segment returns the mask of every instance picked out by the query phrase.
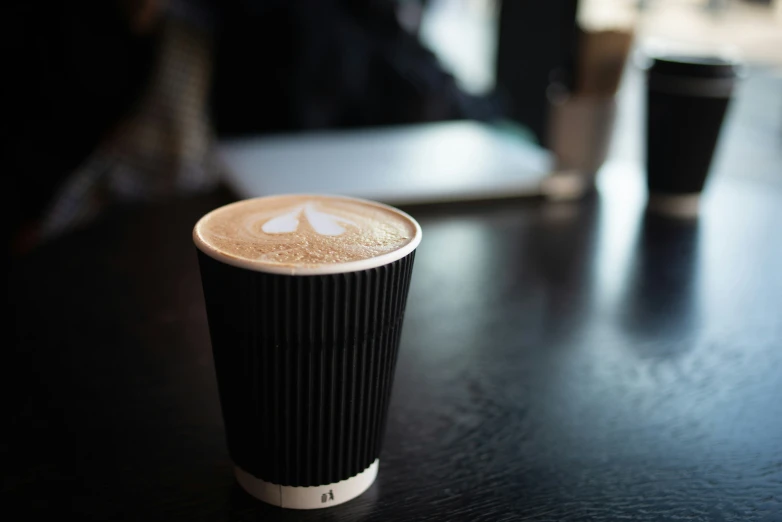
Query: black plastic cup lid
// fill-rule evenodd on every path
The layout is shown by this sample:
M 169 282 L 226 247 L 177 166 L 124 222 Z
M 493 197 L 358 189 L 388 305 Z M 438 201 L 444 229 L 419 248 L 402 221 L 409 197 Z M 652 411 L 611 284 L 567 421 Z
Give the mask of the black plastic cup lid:
M 731 78 L 739 75 L 739 64 L 735 61 L 723 57 L 715 56 L 673 55 L 653 57 L 651 65 L 649 69 L 650 73 L 698 78 Z
M 742 75 L 742 64 L 735 49 L 728 47 L 709 48 L 683 44 L 657 42 L 646 46 L 640 51 L 641 57 L 641 66 L 651 74 L 679 77 L 714 79 L 734 78 Z

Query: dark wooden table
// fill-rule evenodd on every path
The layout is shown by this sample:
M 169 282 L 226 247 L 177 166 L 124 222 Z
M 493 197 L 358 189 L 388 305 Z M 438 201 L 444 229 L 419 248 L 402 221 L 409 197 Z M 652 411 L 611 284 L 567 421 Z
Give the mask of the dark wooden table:
M 718 179 L 710 186 L 702 218 L 694 223 L 671 222 L 644 216 L 639 174 L 622 166 L 607 167 L 599 194 L 585 202 L 556 204 L 534 201 L 411 210 L 425 229 L 417 258 L 379 479 L 365 495 L 340 507 L 314 512 L 283 511 L 254 501 L 235 484 L 225 447 L 191 227 L 202 213 L 231 199 L 226 192 L 141 208 L 116 209 L 91 227 L 52 243 L 13 263 L 9 281 L 16 336 L 4 359 L 3 509 L 20 506 L 23 519 L 76 513 L 76 520 L 521 520 L 552 521 L 613 520 L 782 521 L 782 191 L 753 181 Z

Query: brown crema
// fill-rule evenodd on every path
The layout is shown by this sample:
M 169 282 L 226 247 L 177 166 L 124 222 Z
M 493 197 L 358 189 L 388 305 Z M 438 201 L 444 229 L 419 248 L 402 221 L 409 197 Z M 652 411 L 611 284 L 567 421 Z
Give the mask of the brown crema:
M 370 201 L 338 196 L 308 195 L 281 195 L 240 201 L 214 210 L 200 220 L 194 230 L 194 238 L 199 248 L 212 257 L 256 269 L 311 268 L 370 260 L 403 249 L 420 236 L 420 230 L 414 220 L 406 214 L 391 207 Z

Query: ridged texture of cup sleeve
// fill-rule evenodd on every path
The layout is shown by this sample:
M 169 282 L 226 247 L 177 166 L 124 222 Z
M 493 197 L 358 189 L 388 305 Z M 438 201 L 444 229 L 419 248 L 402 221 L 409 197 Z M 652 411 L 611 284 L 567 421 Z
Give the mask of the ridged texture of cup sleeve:
M 280 485 L 297 486 L 325 485 L 347 479 L 366 469 L 380 454 L 414 256 L 414 252 L 393 263 L 364 271 L 318 276 L 286 276 L 252 271 L 223 264 L 198 251 L 218 384 L 229 452 L 235 464 L 260 479 Z

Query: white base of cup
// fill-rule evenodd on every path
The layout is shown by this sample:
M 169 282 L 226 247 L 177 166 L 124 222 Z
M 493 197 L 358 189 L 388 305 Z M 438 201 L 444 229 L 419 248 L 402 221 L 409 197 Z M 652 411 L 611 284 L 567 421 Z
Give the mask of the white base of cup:
M 698 216 L 700 209 L 701 193 L 675 194 L 655 194 L 653 193 L 649 195 L 647 206 L 648 211 L 665 216 L 680 218 L 692 218 Z
M 550 200 L 555 201 L 567 201 L 576 200 L 582 198 L 589 189 L 594 186 L 596 176 L 574 169 L 554 173 L 548 176 L 542 181 L 541 186 L 543 194 Z
M 357 497 L 367 490 L 375 481 L 380 461 L 376 459 L 368 468 L 352 477 L 329 485 L 303 487 L 278 485 L 257 478 L 237 466 L 235 468 L 235 475 L 238 482 L 249 494 L 262 501 L 275 506 L 292 509 L 317 509 L 329 507 L 344 503 Z

